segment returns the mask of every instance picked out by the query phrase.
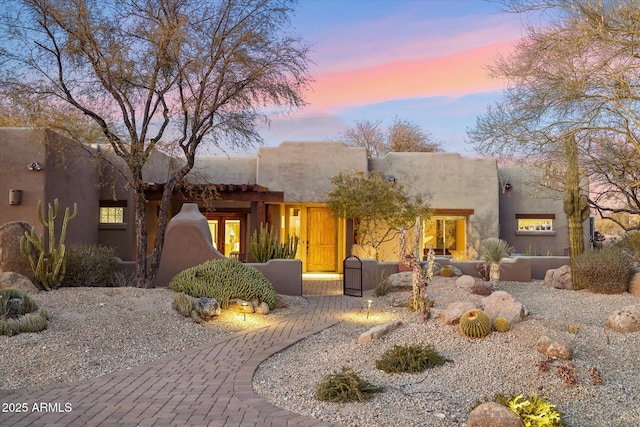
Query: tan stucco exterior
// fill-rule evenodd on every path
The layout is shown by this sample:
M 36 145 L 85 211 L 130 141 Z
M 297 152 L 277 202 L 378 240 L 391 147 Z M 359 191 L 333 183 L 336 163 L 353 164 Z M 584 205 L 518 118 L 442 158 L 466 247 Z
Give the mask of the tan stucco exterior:
M 86 150 L 76 146 L 72 142 L 51 131 L 27 128 L 0 128 L 0 224 L 12 221 L 24 221 L 37 228 L 39 235 L 45 231 L 38 218 L 37 203 L 41 199 L 44 209 L 57 198 L 59 202 L 59 211 L 56 227 L 59 233 L 66 206 L 72 210 L 74 202 L 78 204 L 78 214 L 69 224 L 66 243 L 95 243 L 98 238 L 98 174 L 89 154 Z M 9 189 L 21 190 L 21 205 L 9 205 Z M 39 166 L 30 171 L 28 166 L 35 163 Z
M 301 142 L 288 141 L 274 147 L 260 147 L 257 157 L 198 157 L 194 172 L 188 175 L 189 182 L 212 184 L 223 189 L 222 199 L 213 202 L 213 210 L 204 210 L 201 203 L 177 193 L 171 202 L 171 215 L 177 214 L 185 202 L 197 203 L 206 215 L 230 216 L 242 219 L 243 249 L 248 255 L 250 234 L 265 220 L 274 226 L 283 238 L 293 231 L 302 238 L 298 253 L 305 273 L 311 260 L 307 258 L 313 235 L 322 237 L 322 230 L 315 231 L 311 218 L 322 210 L 327 193 L 332 190 L 331 178 L 342 171 L 376 171 L 402 185 L 413 196 L 428 199 L 434 215 L 462 223 L 455 229 L 456 255 L 473 256 L 481 240 L 490 237 L 502 237 L 522 253 L 530 246 L 539 254 L 561 255 L 568 242 L 565 219 L 560 201 L 555 199 L 531 199 L 531 184 L 516 170 L 498 169 L 495 160 L 466 158 L 454 153 L 390 153 L 380 159 L 368 159 L 364 148 L 347 146 L 337 141 Z M 38 199 L 50 201 L 57 197 L 62 208 L 78 202 L 79 214 L 69 227 L 68 243 L 95 243 L 116 248 L 117 254 L 126 261 L 132 259 L 135 252 L 134 208 L 132 194 L 117 170 L 124 170 L 121 159 L 116 158 L 103 146 L 94 149 L 113 161 L 97 168 L 86 151 L 73 146 L 72 142 L 49 131 L 21 128 L 1 128 L 0 136 L 0 223 L 19 220 L 38 225 L 36 207 Z M 335 250 L 332 254 L 335 271 L 341 271 L 342 260 L 349 255 L 354 239 L 351 221 L 337 220 L 331 225 L 335 238 Z M 158 184 L 166 182 L 169 171 L 181 165 L 183 160 L 154 152 L 144 172 L 144 182 Z M 554 235 L 516 233 L 517 214 L 554 214 Z M 100 206 L 124 206 L 124 224 L 99 224 L 99 210 Z M 150 243 L 154 240 L 157 223 L 158 192 L 148 198 L 147 215 Z M 398 244 L 396 240 L 383 248 L 383 260 L 398 260 Z M 9 206 L 9 189 L 22 189 L 22 204 Z M 26 166 L 37 161 L 42 167 L 42 171 L 29 171 Z M 509 179 L 510 189 L 503 188 L 505 177 Z M 325 215 L 323 222 L 332 220 Z
M 331 178 L 342 171 L 355 170 L 367 171 L 367 164 L 366 149 L 359 147 L 348 147 L 340 142 L 284 142 L 276 147 L 260 147 L 258 152 L 257 171 L 257 183 L 274 191 L 284 191 L 286 203 L 319 203 L 324 202 L 326 196 L 332 189 Z

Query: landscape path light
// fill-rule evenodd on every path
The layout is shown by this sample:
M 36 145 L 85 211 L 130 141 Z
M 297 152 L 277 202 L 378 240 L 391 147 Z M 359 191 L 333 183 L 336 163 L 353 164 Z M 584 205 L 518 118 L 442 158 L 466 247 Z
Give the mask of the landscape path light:
M 372 302 L 372 300 L 370 299 L 368 300 L 367 301 L 367 319 L 369 318 L 370 310 Z
M 242 303 L 243 311 L 244 321 L 246 321 L 246 312 L 248 305 L 247 301 Z

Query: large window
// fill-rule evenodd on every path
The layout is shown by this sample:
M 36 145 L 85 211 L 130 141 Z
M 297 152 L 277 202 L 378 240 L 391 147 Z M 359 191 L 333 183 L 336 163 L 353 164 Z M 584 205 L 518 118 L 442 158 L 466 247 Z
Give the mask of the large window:
M 446 255 L 461 254 L 465 252 L 466 246 L 466 217 L 446 216 L 448 217 L 432 217 L 431 219 L 424 221 L 423 228 L 423 244 L 425 253 L 432 246 L 436 255 Z

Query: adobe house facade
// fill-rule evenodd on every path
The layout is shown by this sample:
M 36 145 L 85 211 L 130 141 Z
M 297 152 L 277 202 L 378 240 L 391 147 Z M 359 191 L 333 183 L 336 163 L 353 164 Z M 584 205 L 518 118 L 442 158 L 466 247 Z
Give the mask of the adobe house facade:
M 251 235 L 263 222 L 272 225 L 281 235 L 294 234 L 301 238 L 297 256 L 303 263 L 303 272 L 341 272 L 343 259 L 350 255 L 355 243 L 352 222 L 337 218 L 323 203 L 332 186 L 329 179 L 342 171 L 377 171 L 391 182 L 401 182 L 411 196 L 428 197 L 433 215 L 423 219 L 423 230 L 419 244 L 423 250 L 431 246 L 440 254 L 462 259 L 475 256 L 480 240 L 490 237 L 501 237 L 522 254 L 531 246 L 539 254 L 562 255 L 569 242 L 561 201 L 529 197 L 532 192 L 524 171 L 517 168 L 506 170 L 499 169 L 495 160 L 466 158 L 454 153 L 390 153 L 383 158 L 368 159 L 364 148 L 346 146 L 340 142 L 284 142 L 276 147 L 260 147 L 256 157 L 198 157 L 194 170 L 188 176 L 189 188 L 176 191 L 172 197 L 170 216 L 177 214 L 184 202 L 197 203 L 207 219 L 215 248 L 226 256 L 250 260 L 249 245 Z M 116 248 L 117 255 L 126 260 L 134 259 L 135 245 L 132 195 L 117 172 L 118 158 L 98 169 L 79 148 L 76 155 L 63 156 L 66 163 L 53 162 L 59 151 L 47 150 L 47 141 L 65 141 L 53 132 L 21 128 L 0 128 L 0 192 L 5 201 L 0 204 L 0 223 L 17 220 L 37 224 L 36 209 L 37 199 L 50 200 L 58 196 L 62 207 L 78 202 L 79 214 L 69 227 L 68 243 L 97 243 Z M 144 174 L 147 190 L 147 215 L 150 243 L 154 241 L 159 201 L 168 171 L 179 165 L 179 160 L 161 153 L 154 153 Z M 398 242 L 391 242 L 381 249 L 381 260 L 398 260 Z M 8 204 L 11 189 L 21 189 L 22 199 L 19 205 Z M 44 167 L 36 173 L 26 168 L 36 160 Z M 214 186 L 220 198 L 212 201 L 207 195 Z M 109 150 L 102 149 L 102 154 L 109 156 Z M 505 177 L 510 180 L 506 188 Z

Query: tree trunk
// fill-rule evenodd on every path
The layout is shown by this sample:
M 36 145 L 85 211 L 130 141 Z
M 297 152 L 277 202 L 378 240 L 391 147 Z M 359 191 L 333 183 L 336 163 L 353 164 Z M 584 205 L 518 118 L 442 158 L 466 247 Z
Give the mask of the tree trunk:
M 571 268 L 571 273 L 573 286 L 576 290 L 582 288 L 575 266 L 576 257 L 580 255 L 584 252 L 584 243 L 582 226 L 583 218 L 582 210 L 580 204 L 579 169 L 578 148 L 574 133 L 565 139 L 565 148 L 567 165 L 564 196 L 563 203 L 564 210 L 568 220 L 569 244 L 569 249 Z
M 135 281 L 137 287 L 147 287 L 147 238 L 146 208 L 144 190 L 141 172 L 138 172 L 133 178 L 135 183 L 134 190 L 134 206 L 136 241 L 136 260 Z

